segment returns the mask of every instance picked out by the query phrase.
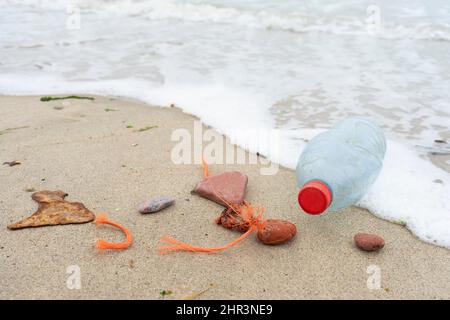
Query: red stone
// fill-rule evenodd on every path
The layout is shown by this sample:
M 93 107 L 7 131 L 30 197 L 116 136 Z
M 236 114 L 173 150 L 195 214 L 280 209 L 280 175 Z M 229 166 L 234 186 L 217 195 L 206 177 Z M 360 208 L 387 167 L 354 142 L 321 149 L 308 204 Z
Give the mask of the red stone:
M 193 191 L 197 194 L 205 198 L 227 207 L 227 203 L 235 205 L 242 204 L 244 200 L 248 179 L 247 175 L 237 172 L 227 172 L 210 176 L 197 184 Z M 227 202 L 226 204 L 223 200 Z
M 289 241 L 296 235 L 297 231 L 296 226 L 288 221 L 273 219 L 270 219 L 263 221 L 261 226 L 259 227 L 257 236 L 259 240 L 265 244 L 270 245 L 276 245 L 285 243 Z
M 380 236 L 373 234 L 359 233 L 354 236 L 354 239 L 356 246 L 362 250 L 367 251 L 375 251 L 379 250 L 384 247 L 385 243 L 384 239 Z

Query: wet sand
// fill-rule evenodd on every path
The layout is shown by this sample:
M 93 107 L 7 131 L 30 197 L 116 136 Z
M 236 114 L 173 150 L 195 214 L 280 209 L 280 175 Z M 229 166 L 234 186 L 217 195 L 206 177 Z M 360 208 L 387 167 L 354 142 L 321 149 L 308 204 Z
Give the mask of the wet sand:
M 450 263 L 450 250 L 430 245 L 419 240 L 404 227 L 378 219 L 365 210 L 353 207 L 338 213 L 316 217 L 303 214 L 297 206 L 294 172 L 283 168 L 274 176 L 260 175 L 260 165 L 210 165 L 211 174 L 236 169 L 249 175 L 247 200 L 267 207 L 266 217 L 286 219 L 297 225 L 298 235 L 292 242 L 278 247 L 264 246 L 253 235 L 228 251 L 211 255 L 184 253 L 158 255 L 156 250 L 160 236 L 167 235 L 201 246 L 221 246 L 235 239 L 239 235 L 214 224 L 214 219 L 221 213 L 221 206 L 189 193 L 202 176 L 202 170 L 197 164 L 177 165 L 171 161 L 171 152 L 176 143 L 170 140 L 174 129 L 185 128 L 192 132 L 195 118 L 175 108 L 156 108 L 137 102 L 112 98 L 95 97 L 95 101 L 81 100 L 39 101 L 39 97 L 17 97 L 1 96 L 0 101 L 0 162 L 17 160 L 23 164 L 12 167 L 0 165 L 0 299 L 81 299 L 136 299 L 161 299 L 161 290 L 172 291 L 165 299 L 180 299 L 214 285 L 198 299 L 299 299 L 321 298 L 379 299 L 450 299 L 449 267 Z M 107 211 L 111 219 L 129 228 L 135 237 L 134 245 L 125 251 L 99 252 L 94 246 L 97 238 L 121 242 L 122 234 L 114 228 L 89 224 L 46 227 L 13 231 L 7 230 L 6 226 L 31 214 L 37 207 L 31 199 L 30 187 L 36 190 L 65 190 L 69 195 L 67 200 L 82 202 L 96 213 Z M 366 253 L 355 248 L 352 239 L 356 232 L 376 233 L 385 237 L 386 247 L 378 253 Z M 176 205 L 156 214 L 144 215 L 137 212 L 138 204 L 160 194 L 176 198 Z M 81 289 L 67 288 L 68 268 L 73 265 L 80 267 Z M 381 287 L 377 289 L 370 286 L 372 270 L 380 271 Z M 137 129 L 158 126 L 141 132 Z

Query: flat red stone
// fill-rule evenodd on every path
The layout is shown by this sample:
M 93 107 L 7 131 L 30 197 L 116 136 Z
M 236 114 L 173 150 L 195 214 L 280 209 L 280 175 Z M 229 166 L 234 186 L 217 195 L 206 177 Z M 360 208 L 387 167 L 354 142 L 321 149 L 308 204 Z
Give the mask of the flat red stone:
M 360 233 L 359 233 L 354 236 L 354 241 L 357 247 L 362 250 L 367 251 L 376 251 L 381 249 L 384 247 L 385 243 L 384 239 L 380 236 L 374 234 Z
M 230 204 L 242 204 L 244 200 L 248 179 L 247 175 L 237 172 L 227 172 L 210 176 L 197 184 L 193 191 L 197 194 L 205 198 L 227 207 L 227 205 L 221 198 Z

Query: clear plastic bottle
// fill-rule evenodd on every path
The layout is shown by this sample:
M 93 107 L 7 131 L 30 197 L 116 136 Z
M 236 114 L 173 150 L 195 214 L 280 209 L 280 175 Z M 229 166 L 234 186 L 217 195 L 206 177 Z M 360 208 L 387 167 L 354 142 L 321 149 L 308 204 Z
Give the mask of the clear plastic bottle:
M 298 196 L 299 204 L 304 211 L 310 214 L 320 214 L 325 211 L 333 211 L 353 205 L 362 198 L 377 177 L 381 169 L 386 147 L 386 141 L 382 130 L 374 123 L 368 119 L 359 117 L 350 117 L 338 123 L 335 127 L 314 137 L 305 148 L 299 159 L 296 171 L 297 177 L 297 184 L 300 189 Z

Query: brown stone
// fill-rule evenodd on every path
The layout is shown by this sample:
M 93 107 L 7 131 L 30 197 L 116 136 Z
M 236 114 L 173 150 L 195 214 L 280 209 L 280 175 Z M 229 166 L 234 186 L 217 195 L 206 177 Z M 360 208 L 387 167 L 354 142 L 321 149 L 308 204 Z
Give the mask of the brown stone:
M 297 234 L 297 230 L 295 225 L 287 221 L 281 220 L 269 219 L 264 221 L 258 231 L 257 235 L 259 240 L 265 244 L 270 245 L 276 245 L 285 243 L 291 240 Z
M 38 227 L 52 225 L 54 225 L 86 223 L 95 220 L 95 215 L 85 207 L 82 203 L 76 202 L 70 202 L 63 199 L 68 195 L 64 192 L 59 190 L 57 191 L 43 191 L 32 193 L 32 199 L 39 204 L 38 210 L 29 217 L 8 226 L 7 227 L 12 230 L 30 227 Z
M 362 250 L 367 251 L 375 251 L 379 250 L 383 248 L 385 244 L 385 242 L 383 238 L 379 236 L 374 234 L 359 233 L 354 236 L 354 240 L 357 247 Z
M 227 207 L 227 203 L 234 205 L 243 203 L 245 195 L 248 179 L 247 175 L 237 172 L 227 172 L 210 176 L 197 184 L 193 191 L 197 194 L 205 198 Z

